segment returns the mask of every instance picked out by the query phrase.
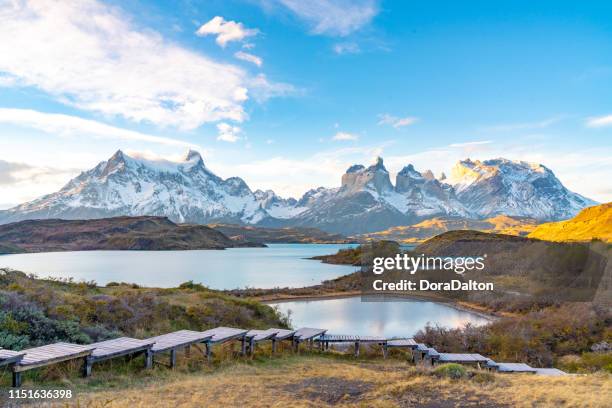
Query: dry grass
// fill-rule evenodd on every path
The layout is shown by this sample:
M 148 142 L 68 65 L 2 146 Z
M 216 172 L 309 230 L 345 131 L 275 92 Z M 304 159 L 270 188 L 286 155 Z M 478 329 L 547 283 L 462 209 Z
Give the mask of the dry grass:
M 427 370 L 419 369 L 398 359 L 385 361 L 372 358 L 358 361 L 333 355 L 303 355 L 299 357 L 287 355 L 270 359 L 262 355 L 254 361 L 225 363 L 215 369 L 197 370 L 178 369 L 174 372 L 158 369 L 144 378 L 110 389 L 102 383 L 97 391 L 85 383 L 77 386 L 77 397 L 72 406 L 87 407 L 294 407 L 444 407 L 467 406 L 523 407 L 607 407 L 612 406 L 612 376 L 605 374 L 564 377 L 542 377 L 531 375 L 476 375 L 469 379 L 454 380 L 432 377 Z

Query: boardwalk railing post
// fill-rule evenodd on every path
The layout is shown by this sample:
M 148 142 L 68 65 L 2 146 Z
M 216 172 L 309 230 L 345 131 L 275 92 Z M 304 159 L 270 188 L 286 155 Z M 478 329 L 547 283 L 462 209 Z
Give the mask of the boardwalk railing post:
M 89 356 L 84 358 L 83 372 L 83 376 L 85 377 L 89 377 L 91 374 L 93 362 L 91 358 Z
M 271 341 L 272 341 L 272 354 L 275 354 L 276 350 L 276 339 L 273 338 Z
M 177 349 L 173 348 L 170 353 L 170 367 L 173 368 L 175 367 L 176 363 L 176 350 Z
M 14 388 L 18 388 L 21 387 L 22 380 L 21 373 L 22 372 L 13 372 L 12 385 Z
M 360 342 L 356 341 L 358 342 L 355 342 L 355 349 L 354 353 L 355 357 L 358 357 L 359 356 L 360 348 Z
M 254 337 L 252 337 L 249 341 L 249 347 L 248 351 L 250 356 L 252 356 L 254 353 L 255 342 L 254 341 Z
M 150 348 L 145 351 L 145 368 L 147 369 L 151 369 L 153 365 L 153 353 Z
M 212 346 L 208 343 L 210 342 L 206 342 L 205 345 L 205 351 L 206 357 L 208 362 L 210 362 L 212 358 L 212 352 L 211 350 Z

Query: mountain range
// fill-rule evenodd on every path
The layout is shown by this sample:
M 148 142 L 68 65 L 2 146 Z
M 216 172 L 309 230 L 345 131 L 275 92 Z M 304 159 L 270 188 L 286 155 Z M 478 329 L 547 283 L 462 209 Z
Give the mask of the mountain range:
M 448 178 L 443 174 L 437 179 L 430 170 L 420 173 L 410 163 L 398 173 L 393 184 L 381 157 L 372 166 L 352 165 L 342 177 L 340 187 L 332 188 L 321 187 L 308 191 L 299 199 L 281 198 L 272 191 L 252 191 L 240 177 L 221 178 L 208 169 L 199 153 L 190 150 L 181 161 L 153 160 L 130 156 L 119 150 L 110 158 L 71 180 L 59 191 L 0 212 L 0 223 L 43 218 L 83 219 L 119 216 L 165 216 L 177 223 L 230 223 L 271 227 L 315 227 L 331 233 L 353 234 L 377 231 L 400 225 L 409 225 L 424 219 L 440 216 L 481 219 L 502 215 L 533 218 L 539 221 L 552 221 L 570 218 L 584 208 L 597 203 L 564 187 L 551 170 L 542 165 L 500 158 L 482 161 L 466 159 L 457 163 Z

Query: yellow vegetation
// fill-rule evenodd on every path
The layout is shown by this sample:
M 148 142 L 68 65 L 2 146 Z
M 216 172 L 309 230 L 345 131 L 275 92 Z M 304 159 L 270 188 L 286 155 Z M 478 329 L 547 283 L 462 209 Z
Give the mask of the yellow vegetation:
M 543 377 L 527 374 L 522 375 L 481 373 L 458 380 L 433 377 L 426 369 L 418 369 L 399 359 L 364 359 L 357 361 L 350 358 L 331 355 L 280 356 L 256 364 L 234 363 L 213 371 L 179 371 L 163 378 L 152 377 L 146 382 L 116 389 L 103 388 L 98 391 L 77 391 L 77 399 L 71 402 L 75 406 L 100 407 L 292 407 L 406 407 L 429 406 L 472 406 L 561 407 L 609 407 L 612 400 L 612 376 L 604 374 L 558 377 Z
M 381 240 L 380 239 L 392 240 L 403 243 L 419 243 L 442 233 L 455 230 L 473 230 L 492 233 L 523 236 L 528 234 L 536 228 L 537 224 L 536 220 L 530 218 L 520 217 L 512 217 L 504 215 L 498 215 L 498 216 L 482 220 L 467 219 L 456 217 L 437 217 L 425 220 L 419 223 L 413 225 L 392 227 L 386 230 L 362 235 L 358 238 Z
M 612 203 L 607 203 L 601 205 L 590 207 L 583 210 L 575 217 L 569 220 L 542 224 L 535 229 L 528 237 L 551 241 L 590 241 L 594 239 L 598 239 L 607 242 L 612 242 Z

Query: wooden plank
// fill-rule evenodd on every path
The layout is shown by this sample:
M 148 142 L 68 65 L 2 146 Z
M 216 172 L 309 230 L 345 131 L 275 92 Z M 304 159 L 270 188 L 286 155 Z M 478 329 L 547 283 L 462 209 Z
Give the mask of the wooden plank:
M 7 366 L 18 362 L 22 359 L 25 354 L 24 352 L 19 352 L 10 350 L 0 349 L 0 366 Z
M 473 353 L 466 354 L 458 353 L 439 353 L 439 362 L 458 362 L 469 363 L 476 362 L 474 363 L 484 362 L 486 363 L 489 359 L 479 354 Z
M 297 330 L 294 334 L 294 338 L 297 342 L 301 342 L 315 338 L 326 333 L 327 329 L 307 328 L 306 326 L 305 328 L 301 328 Z
M 387 346 L 390 347 L 406 348 L 410 348 L 412 349 L 417 347 L 417 343 L 412 339 L 392 339 L 387 341 Z
M 254 342 L 252 343 L 256 343 L 274 338 L 275 338 L 277 332 L 272 329 L 268 329 L 266 330 L 249 330 L 245 335 L 248 340 Z
M 535 368 L 536 372 L 534 373 L 538 375 L 553 376 L 564 376 L 569 374 L 561 370 L 554 368 Z
M 85 346 L 67 343 L 58 343 L 49 345 L 23 350 L 25 354 L 22 360 L 13 366 L 13 372 L 20 372 L 61 362 L 88 356 L 93 352 L 94 348 L 90 346 Z M 47 349 L 50 352 L 46 353 Z
M 519 372 L 536 373 L 537 371 L 536 369 L 526 364 L 522 363 L 496 363 L 495 365 L 497 372 Z
M 93 362 L 98 362 L 118 357 L 142 352 L 152 347 L 155 342 L 150 339 L 146 340 L 142 340 L 125 337 L 109 340 L 91 344 L 91 345 L 96 347 L 89 359 Z
M 212 344 L 216 344 L 221 343 L 232 340 L 245 337 L 248 331 L 243 329 L 228 327 L 220 327 L 211 329 L 200 333 L 205 334 L 210 336 L 208 343 Z
M 273 328 L 272 328 L 268 330 L 272 330 L 276 331 L 276 334 L 275 339 L 278 340 L 286 340 L 292 338 L 296 332 L 295 330 Z
M 343 335 L 331 335 L 325 334 L 320 336 L 316 341 L 323 342 L 333 342 L 337 343 L 348 342 L 353 342 L 358 341 L 362 343 L 368 343 L 366 342 L 375 343 L 386 343 L 387 341 L 385 337 L 369 336 Z
M 170 333 L 146 339 L 148 341 L 153 341 L 154 343 L 151 349 L 153 353 L 158 353 L 185 346 L 210 340 L 212 336 L 204 332 L 200 332 L 185 330 L 181 330 L 179 331 Z

